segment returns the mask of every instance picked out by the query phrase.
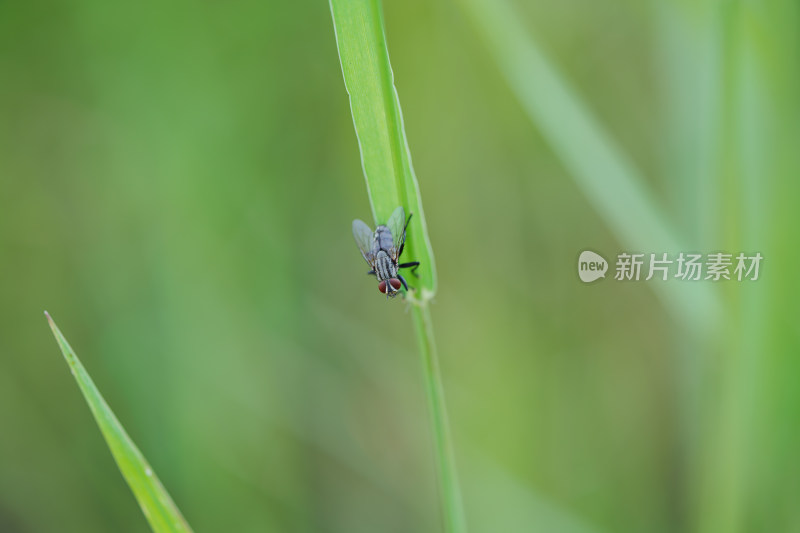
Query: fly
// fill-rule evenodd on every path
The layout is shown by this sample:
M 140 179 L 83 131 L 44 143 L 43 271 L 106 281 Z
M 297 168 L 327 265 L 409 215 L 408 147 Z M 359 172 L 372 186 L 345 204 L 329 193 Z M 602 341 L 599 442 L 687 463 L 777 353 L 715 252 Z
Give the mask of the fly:
M 354 238 L 362 255 L 371 268 L 367 274 L 376 276 L 379 283 L 378 287 L 380 292 L 385 294 L 389 297 L 396 297 L 402 285 L 408 292 L 407 282 L 399 272 L 400 268 L 414 268 L 410 271 L 414 273 L 419 265 L 418 261 L 398 264 L 398 261 L 403 250 L 406 236 L 405 232 L 412 214 L 406 219 L 403 207 L 397 207 L 385 225 L 378 225 L 374 233 L 366 223 L 358 219 L 354 220 L 352 226 Z

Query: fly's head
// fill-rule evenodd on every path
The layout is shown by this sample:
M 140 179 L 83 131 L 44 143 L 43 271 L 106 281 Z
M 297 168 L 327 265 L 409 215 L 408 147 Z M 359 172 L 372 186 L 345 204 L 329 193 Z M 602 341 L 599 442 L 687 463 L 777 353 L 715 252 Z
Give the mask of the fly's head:
M 380 281 L 378 287 L 380 292 L 385 294 L 389 297 L 395 297 L 398 293 L 402 285 L 399 279 L 395 278 L 391 278 L 389 279 Z

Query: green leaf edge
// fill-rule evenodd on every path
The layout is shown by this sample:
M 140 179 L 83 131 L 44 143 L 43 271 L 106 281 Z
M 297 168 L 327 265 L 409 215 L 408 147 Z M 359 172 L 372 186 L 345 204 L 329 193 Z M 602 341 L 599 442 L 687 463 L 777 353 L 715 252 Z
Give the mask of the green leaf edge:
M 149 464 L 124 429 L 102 396 L 66 339 L 49 314 L 45 311 L 48 322 L 64 357 L 85 399 L 122 474 L 132 491 L 153 531 L 158 533 L 167 532 L 191 532 L 192 530 Z
M 340 63 L 348 96 L 370 203 L 375 224 L 384 224 L 398 205 L 402 205 L 408 214 L 414 214 L 407 232 L 406 254 L 404 261 L 420 260 L 418 294 L 408 293 L 408 300 L 416 304 L 427 302 L 436 295 L 437 285 L 435 262 L 420 195 L 419 186 L 412 164 L 401 110 L 387 48 L 381 2 L 374 0 L 329 0 Z M 380 92 L 381 114 L 369 105 L 376 100 L 375 95 L 363 90 L 364 86 L 372 86 Z M 357 78 L 366 71 L 374 73 L 362 84 Z M 380 80 L 375 88 L 374 78 Z M 375 122 L 375 116 L 384 119 Z M 377 146 L 380 152 L 372 150 Z M 341 32 L 344 25 L 347 31 Z

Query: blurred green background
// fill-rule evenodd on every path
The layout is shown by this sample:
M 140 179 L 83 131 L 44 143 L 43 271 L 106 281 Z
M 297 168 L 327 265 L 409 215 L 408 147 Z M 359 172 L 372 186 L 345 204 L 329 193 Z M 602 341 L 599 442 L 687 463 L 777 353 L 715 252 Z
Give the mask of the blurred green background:
M 42 310 L 51 312 L 110 404 L 196 531 L 437 532 L 440 523 L 430 436 L 416 347 L 403 302 L 388 302 L 377 292 L 350 235 L 350 221 L 370 213 L 327 3 L 43 1 L 0 4 L 0 532 L 147 531 L 145 523 L 47 329 Z M 512 92 L 467 2 L 389 1 L 384 4 L 389 48 L 438 268 L 439 290 L 433 313 L 468 520 L 476 532 L 800 532 L 800 391 L 797 205 L 800 194 L 800 11 L 796 1 L 505 1 L 629 160 L 689 251 L 761 252 L 765 257 L 758 282 L 695 282 L 698 291 L 713 291 L 720 315 L 688 327 L 653 290 L 658 282 L 581 284 L 575 258 L 587 247 L 612 258 L 630 245 L 614 231 Z

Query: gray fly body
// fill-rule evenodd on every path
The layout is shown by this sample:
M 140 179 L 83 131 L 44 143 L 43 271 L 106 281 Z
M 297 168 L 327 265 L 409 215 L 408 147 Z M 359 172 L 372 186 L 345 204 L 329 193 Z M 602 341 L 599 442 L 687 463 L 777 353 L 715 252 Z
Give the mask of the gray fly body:
M 400 268 L 412 268 L 413 274 L 420 262 L 411 262 L 401 264 L 397 263 L 403 250 L 406 236 L 405 232 L 411 216 L 406 219 L 403 207 L 397 207 L 385 225 L 379 225 L 374 232 L 369 227 L 366 223 L 358 219 L 354 220 L 352 226 L 354 238 L 362 255 L 371 268 L 368 274 L 376 276 L 379 283 L 379 291 L 386 294 L 387 298 L 396 296 L 402 286 L 408 291 L 407 282 L 399 272 Z

